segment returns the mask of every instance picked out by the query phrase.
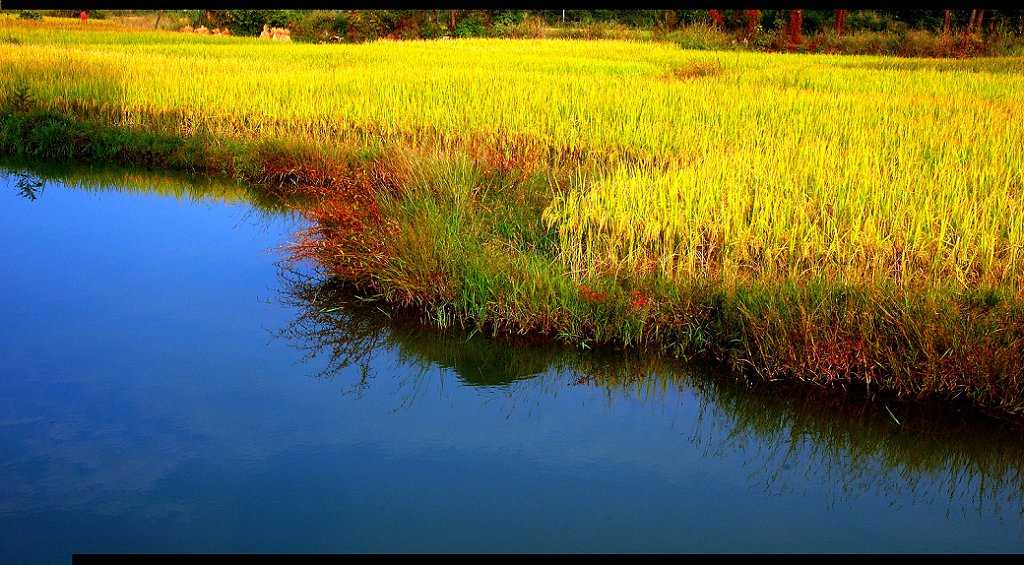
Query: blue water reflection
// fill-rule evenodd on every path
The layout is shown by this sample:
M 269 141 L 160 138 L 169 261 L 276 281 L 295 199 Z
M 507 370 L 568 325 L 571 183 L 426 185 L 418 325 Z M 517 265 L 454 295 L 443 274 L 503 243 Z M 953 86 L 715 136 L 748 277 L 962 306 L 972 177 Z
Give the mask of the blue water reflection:
M 903 427 L 859 405 L 811 404 L 720 382 L 669 362 L 513 343 L 451 332 L 431 332 L 355 303 L 343 292 L 282 273 L 280 248 L 303 223 L 286 212 L 257 208 L 230 189 L 198 186 L 174 193 L 161 184 L 75 186 L 49 180 L 26 195 L 17 175 L 7 174 L 0 187 L 0 563 L 67 563 L 74 552 L 730 552 L 754 551 L 1015 552 L 1024 549 L 1020 470 L 1021 440 L 1012 434 L 959 429 L 906 415 Z

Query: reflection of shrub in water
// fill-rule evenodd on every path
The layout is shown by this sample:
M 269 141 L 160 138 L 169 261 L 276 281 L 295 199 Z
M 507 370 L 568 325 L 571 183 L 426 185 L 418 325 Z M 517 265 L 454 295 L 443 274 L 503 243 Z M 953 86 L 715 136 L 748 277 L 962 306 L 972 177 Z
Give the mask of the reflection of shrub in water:
M 300 314 L 279 334 L 307 352 L 307 359 L 327 359 L 320 376 L 330 376 L 351 365 L 367 366 L 377 351 L 386 348 L 396 351 L 401 362 L 425 369 L 433 365 L 452 370 L 463 383 L 473 386 L 507 385 L 517 380 L 533 378 L 557 364 L 557 355 L 565 350 L 557 345 L 529 340 L 518 341 L 513 338 L 487 338 L 454 330 L 447 331 L 426 327 L 414 316 L 406 316 L 400 309 L 382 310 L 377 303 L 361 300 L 348 288 L 337 283 L 325 282 L 290 271 L 285 273 L 285 302 L 299 308 Z
M 672 359 L 621 352 L 588 351 L 509 337 L 498 338 L 424 327 L 415 316 L 379 309 L 378 303 L 361 299 L 345 286 L 284 271 L 284 302 L 297 308 L 298 316 L 279 334 L 307 352 L 307 359 L 327 358 L 320 376 L 329 377 L 352 365 L 364 367 L 358 387 L 369 387 L 369 362 L 384 349 L 397 353 L 402 363 L 422 370 L 413 379 L 429 379 L 435 367 L 450 368 L 465 385 L 506 387 L 522 382 L 518 394 L 564 384 L 602 388 L 609 401 L 632 399 L 658 406 L 667 401 L 669 390 L 686 391 L 700 404 L 687 439 L 714 454 L 732 454 L 745 460 L 742 466 L 752 469 L 751 485 L 782 497 L 796 484 L 819 482 L 829 487 L 838 502 L 852 500 L 867 492 L 903 503 L 909 500 L 948 504 L 951 511 L 1022 512 L 1024 444 L 1018 432 L 990 419 L 950 415 L 947 404 L 882 403 L 853 394 L 775 383 L 741 383 L 705 370 L 684 367 Z
M 1024 515 L 1024 443 L 1018 429 L 966 410 L 961 415 L 951 414 L 947 403 L 893 402 L 880 411 L 875 400 L 825 389 L 815 390 L 787 385 L 755 384 L 749 387 L 723 386 L 715 390 L 715 406 L 732 421 L 724 445 L 759 446 L 750 456 L 771 480 L 761 484 L 784 495 L 789 469 L 802 469 L 802 476 L 835 481 L 845 498 L 855 498 L 863 490 L 888 497 L 948 504 L 950 508 L 976 512 L 998 510 Z
M 7 178 L 15 177 L 15 185 L 22 196 L 34 201 L 40 195 L 46 182 L 58 183 L 70 189 L 92 192 L 119 192 L 137 194 L 157 194 L 174 198 L 180 201 L 232 203 L 250 203 L 259 215 L 267 218 L 292 214 L 286 202 L 265 192 L 246 185 L 204 177 L 148 170 L 142 168 L 98 165 L 84 166 L 65 162 L 31 161 L 16 157 L 5 157 L 0 160 L 0 176 Z
M 43 192 L 45 184 L 41 178 L 31 173 L 23 171 L 8 172 L 0 168 L 0 176 L 6 180 L 14 178 L 14 185 L 19 195 L 29 200 L 34 201 L 38 199 L 39 195 Z

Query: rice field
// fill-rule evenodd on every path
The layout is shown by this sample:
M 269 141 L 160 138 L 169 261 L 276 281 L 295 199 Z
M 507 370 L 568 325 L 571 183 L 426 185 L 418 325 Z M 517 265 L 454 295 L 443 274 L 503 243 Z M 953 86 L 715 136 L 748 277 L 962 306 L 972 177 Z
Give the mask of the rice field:
M 349 209 L 320 213 L 330 228 L 314 234 L 319 249 L 336 244 L 327 262 L 362 264 L 361 283 L 390 299 L 426 309 L 434 322 L 559 335 L 579 342 L 672 343 L 680 350 L 728 350 L 721 356 L 755 365 L 761 375 L 787 374 L 814 381 L 862 381 L 907 395 L 928 391 L 969 396 L 1014 411 L 1024 410 L 1023 327 L 1017 318 L 1024 294 L 1024 57 L 952 60 L 685 50 L 665 42 L 475 39 L 316 45 L 126 29 L 112 24 L 0 19 L 0 79 L 9 108 L 46 112 L 129 130 L 256 144 L 272 141 L 333 160 L 341 154 L 374 156 L 382 228 L 366 227 L 374 244 L 332 241 Z M 860 301 L 824 300 L 829 288 L 862 293 Z M 720 305 L 730 305 L 739 322 L 725 322 Z M 756 288 L 757 307 L 746 301 Z

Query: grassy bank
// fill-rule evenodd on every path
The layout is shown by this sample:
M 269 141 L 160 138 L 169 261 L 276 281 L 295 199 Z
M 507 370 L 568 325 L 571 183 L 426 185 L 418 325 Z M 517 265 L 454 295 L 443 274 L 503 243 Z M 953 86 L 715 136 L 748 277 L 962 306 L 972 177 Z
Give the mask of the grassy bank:
M 1024 58 L 1014 57 L 966 61 L 688 51 L 673 45 L 610 41 L 478 39 L 315 45 L 98 27 L 0 20 L 0 80 L 4 86 L 0 151 L 28 156 L 132 163 L 234 177 L 278 193 L 312 197 L 306 212 L 315 226 L 296 241 L 294 253 L 382 301 L 419 311 L 434 325 L 460 324 L 491 333 L 538 334 L 586 346 L 646 347 L 715 358 L 754 378 L 798 380 L 906 397 L 960 398 L 1005 417 L 1024 417 L 1024 206 L 1024 128 L 1021 124 Z

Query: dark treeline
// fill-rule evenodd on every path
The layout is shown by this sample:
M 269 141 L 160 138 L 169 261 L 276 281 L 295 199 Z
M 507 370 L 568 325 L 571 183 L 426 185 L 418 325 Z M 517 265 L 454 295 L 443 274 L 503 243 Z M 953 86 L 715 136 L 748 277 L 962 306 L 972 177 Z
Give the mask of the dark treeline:
M 596 24 L 615 24 L 636 29 L 668 31 L 684 26 L 704 25 L 730 32 L 756 31 L 773 32 L 789 28 L 797 11 L 803 34 L 813 34 L 833 30 L 839 33 L 866 31 L 899 33 L 905 31 L 996 33 L 1020 35 L 1024 32 L 1024 9 L 1006 10 L 789 10 L 698 10 L 340 10 L 322 11 L 284 10 L 230 10 L 190 11 L 193 24 L 229 27 L 234 34 L 258 35 L 264 25 L 298 28 L 302 31 L 332 31 L 335 36 L 357 41 L 385 37 L 396 38 L 424 38 L 502 35 L 512 28 L 533 22 L 551 26 L 588 26 Z
M 910 9 L 882 11 L 878 10 L 843 10 L 841 16 L 838 9 L 826 10 L 799 10 L 802 14 L 803 31 L 811 34 L 836 28 L 837 20 L 844 20 L 845 31 L 887 31 L 918 30 L 938 32 L 955 29 L 963 31 L 973 22 L 976 31 L 1005 32 L 1020 35 L 1024 30 L 1024 9 L 1006 10 L 914 10 Z M 597 22 L 614 22 L 637 28 L 672 28 L 681 25 L 705 25 L 721 27 L 728 32 L 746 30 L 753 16 L 755 25 L 766 31 L 776 31 L 789 25 L 793 10 L 698 10 L 545 10 L 529 12 L 541 18 L 549 25 L 568 24 L 586 25 Z
M 355 41 L 389 38 L 400 39 L 502 35 L 512 27 L 536 22 L 548 26 L 588 26 L 596 24 L 611 24 L 639 30 L 670 31 L 685 26 L 703 25 L 727 32 L 775 32 L 788 29 L 796 19 L 805 35 L 832 31 L 843 33 L 865 31 L 897 33 L 912 30 L 946 33 L 1009 34 L 1024 35 L 1024 9 L 926 10 L 917 9 L 875 10 L 717 10 L 702 9 L 674 10 L 577 10 L 175 10 L 184 24 L 230 29 L 234 35 L 260 35 L 264 25 L 289 28 L 309 37 L 325 35 Z M 43 15 L 79 17 L 78 10 L 44 10 Z M 125 11 L 91 11 L 90 16 L 96 18 Z
M 320 43 L 333 42 L 358 43 L 383 39 L 406 40 L 479 37 L 650 40 L 673 42 L 687 49 L 743 49 L 773 51 L 965 58 L 976 56 L 1018 55 L 1024 51 L 1024 9 L 846 10 L 725 10 L 703 9 L 675 10 L 382 10 L 157 10 L 89 11 L 90 18 L 143 21 L 151 28 L 273 38 L 269 28 L 285 29 L 289 40 Z M 80 17 L 81 12 L 72 10 L 54 10 L 39 12 L 22 12 L 21 17 Z

